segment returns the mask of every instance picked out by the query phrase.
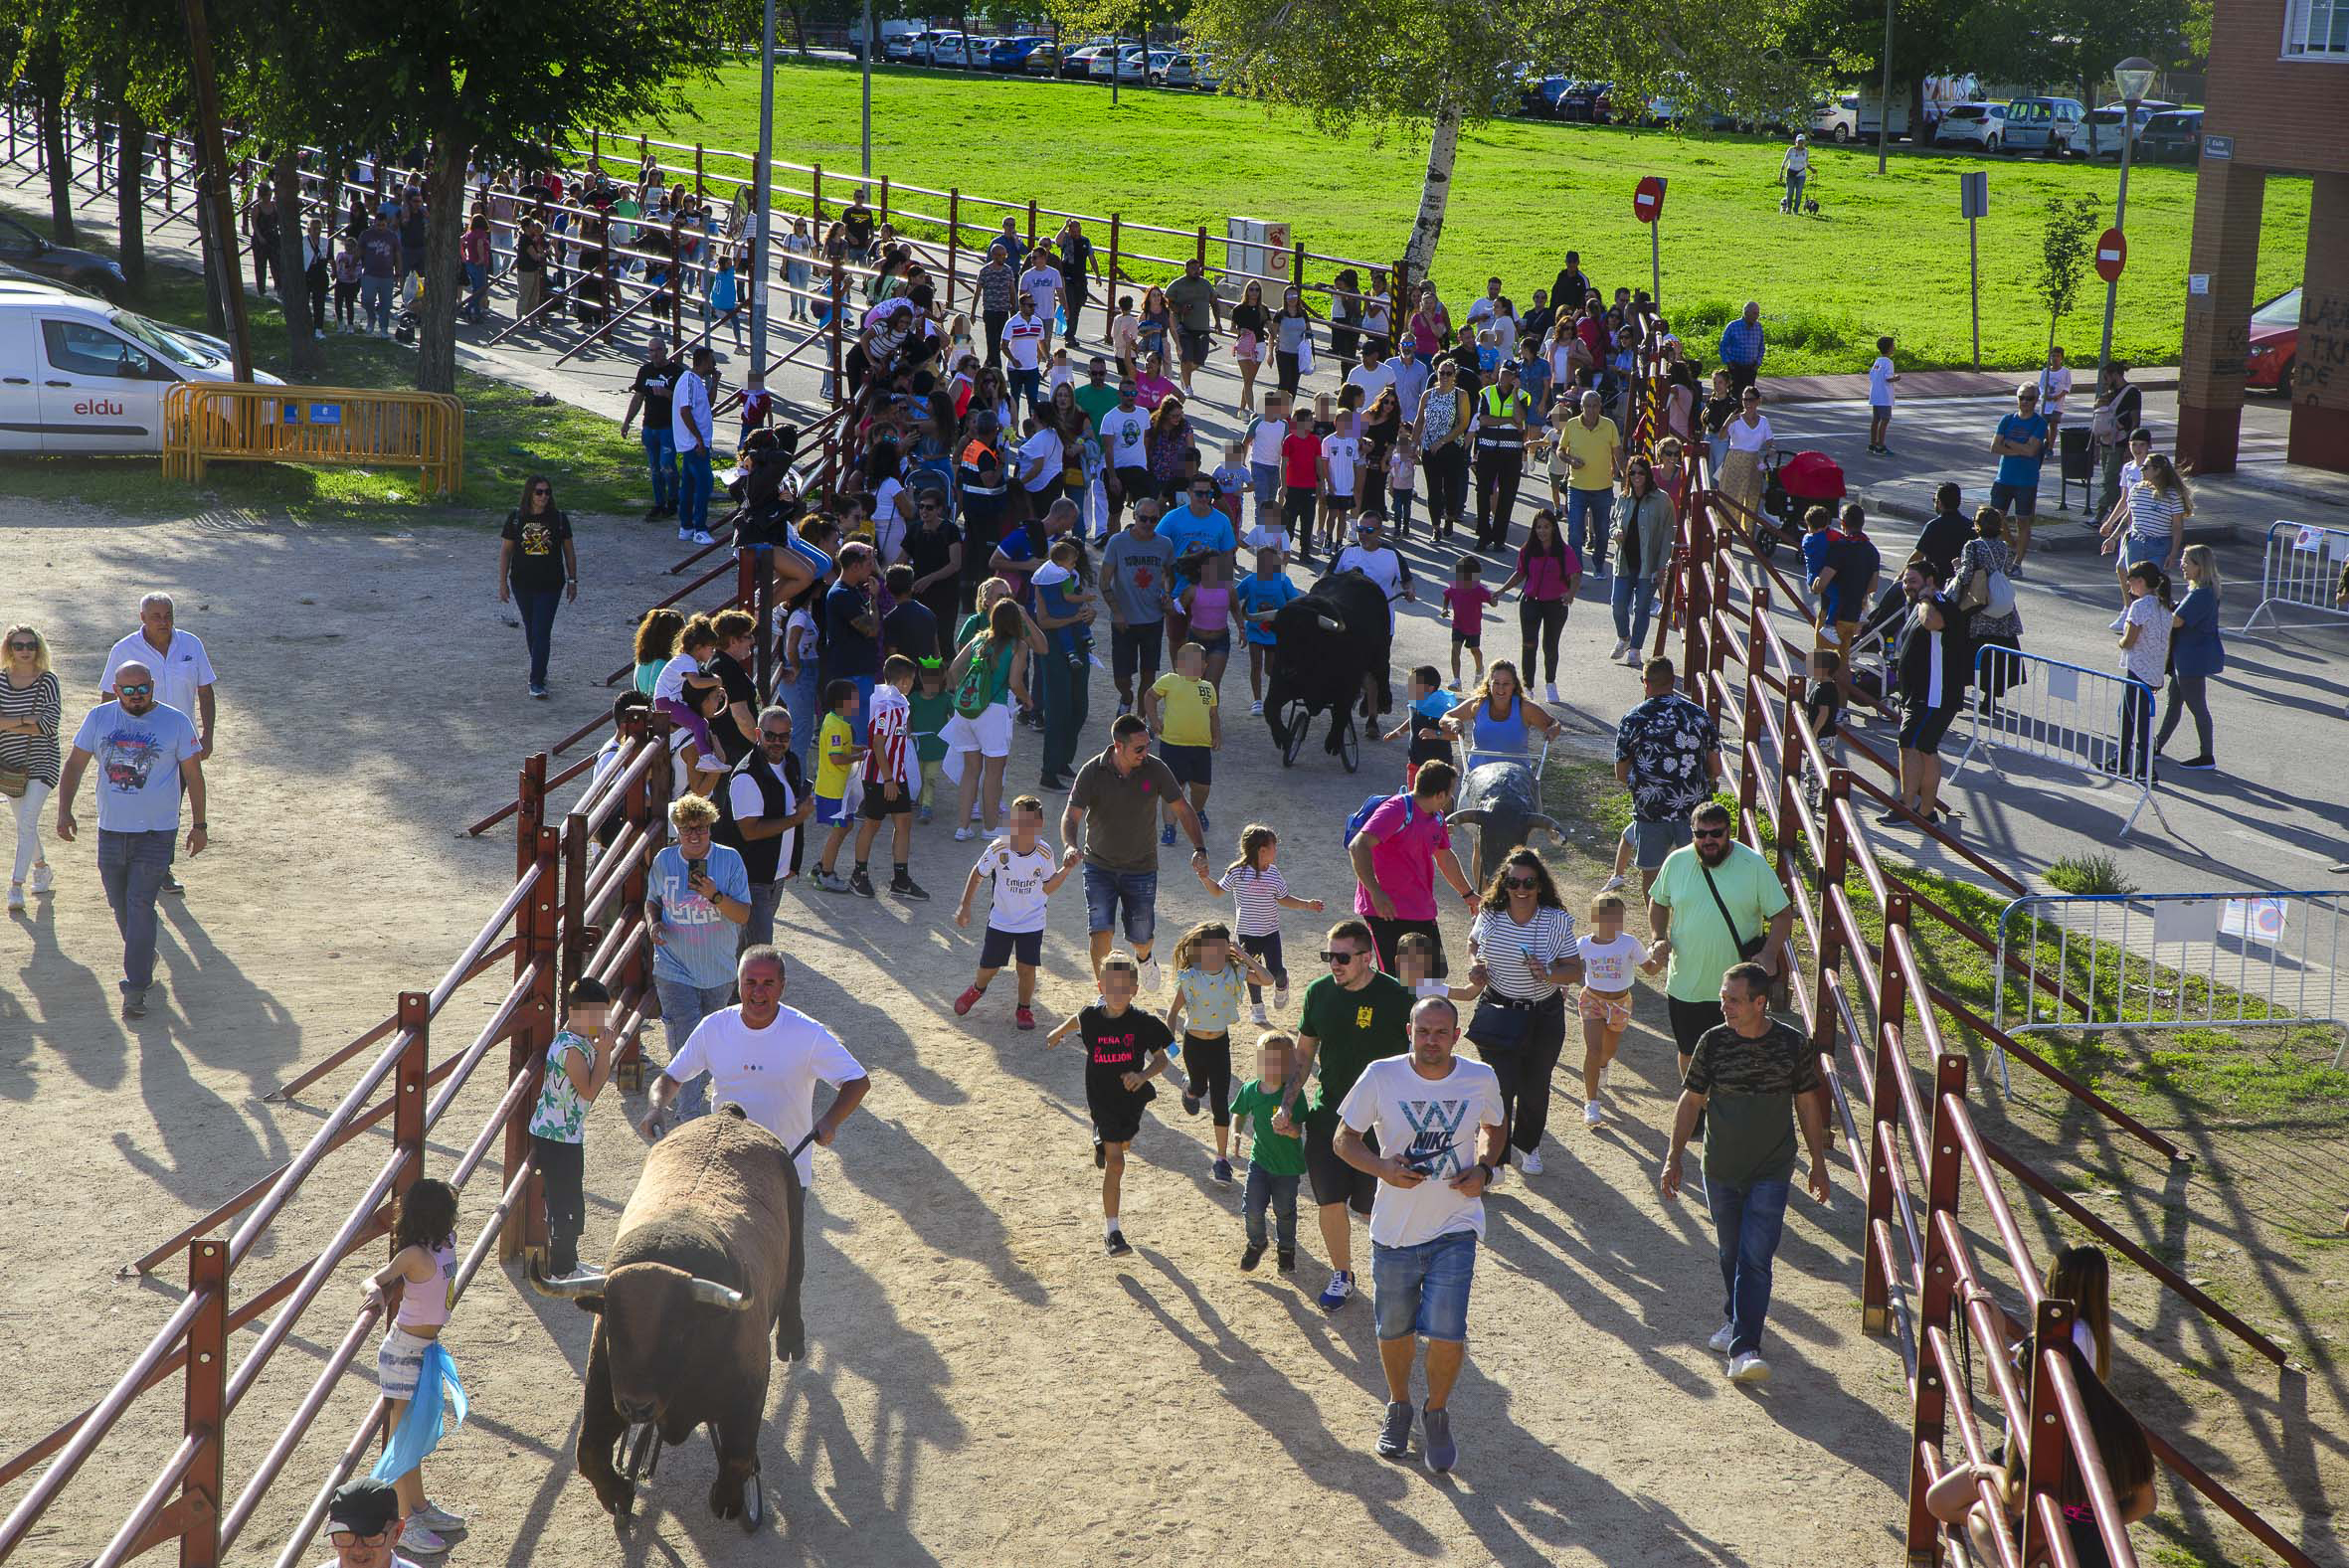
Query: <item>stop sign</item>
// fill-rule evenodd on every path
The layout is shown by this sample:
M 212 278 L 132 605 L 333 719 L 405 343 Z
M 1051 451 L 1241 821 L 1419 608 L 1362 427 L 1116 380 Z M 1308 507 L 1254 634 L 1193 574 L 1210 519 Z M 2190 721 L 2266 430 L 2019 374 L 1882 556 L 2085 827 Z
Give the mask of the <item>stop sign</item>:
M 1636 187 L 1633 205 L 1636 219 L 1644 223 L 1654 223 L 1659 218 L 1667 184 L 1663 178 L 1651 175 L 1641 179 Z
M 2094 269 L 2100 277 L 2108 282 L 2116 281 L 2124 268 L 2126 257 L 2125 238 L 2119 228 L 2108 228 L 2098 239 L 2095 249 Z

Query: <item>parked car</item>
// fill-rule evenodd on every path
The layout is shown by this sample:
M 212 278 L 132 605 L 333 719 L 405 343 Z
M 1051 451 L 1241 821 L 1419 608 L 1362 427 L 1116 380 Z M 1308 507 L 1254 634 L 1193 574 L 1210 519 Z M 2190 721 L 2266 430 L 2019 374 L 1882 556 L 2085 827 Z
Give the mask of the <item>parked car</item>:
M 1606 123 L 1612 116 L 1611 84 L 1582 81 L 1573 81 L 1555 102 L 1556 117 L 1567 121 Z
M 910 62 L 915 58 L 915 51 L 926 35 L 916 30 L 883 35 L 882 44 L 884 58 L 891 61 Z
M 1115 46 L 1103 43 L 1086 45 L 1067 52 L 1061 59 L 1059 73 L 1064 78 L 1082 79 L 1094 76 L 1093 66 L 1097 59 L 1114 55 Z M 1099 74 L 1105 79 L 1109 73 L 1106 65 Z
M 0 450 L 102 453 L 157 452 L 161 447 L 163 394 L 180 381 L 228 382 L 234 375 L 229 357 L 145 317 L 47 284 L 11 284 L 0 288 Z M 281 385 L 275 376 L 255 372 L 255 381 Z
M 1536 117 L 1559 118 L 1559 101 L 1573 84 L 1573 80 L 1560 74 L 1525 79 L 1520 89 L 1521 112 Z
M 1089 74 L 1094 80 L 1110 81 L 1113 71 L 1119 83 L 1144 83 L 1147 78 L 1147 53 L 1140 44 L 1118 45 L 1114 51 L 1105 50 L 1095 56 L 1089 66 Z
M 1874 139 L 1885 119 L 1881 99 L 1845 92 L 1814 111 L 1811 126 L 1813 134 L 1840 143 L 1848 143 L 1856 139 Z M 1905 137 L 1910 133 L 1906 102 L 1894 102 L 1889 133 L 1894 138 Z
M 55 245 L 14 218 L 0 217 L 0 262 L 48 280 L 64 283 L 82 291 L 98 294 L 110 300 L 122 298 L 127 283 L 117 262 L 90 252 Z
M 1219 91 L 1224 84 L 1224 79 L 1212 56 L 1205 52 L 1197 52 L 1191 55 L 1194 86 L 1201 91 Z
M 2109 157 L 2117 160 L 2121 151 L 2121 121 L 2126 108 L 2125 104 L 2111 103 L 2092 109 L 2086 114 L 2080 149 L 2092 157 Z M 2139 103 L 2130 127 L 2132 137 L 2141 137 L 2144 127 L 2153 115 L 2177 106 L 2169 101 L 2148 99 Z
M 1935 125 L 1932 140 L 1934 146 L 1973 146 L 1992 153 L 2005 148 L 2008 106 L 2000 103 L 1973 101 L 1952 104 Z
M 2171 109 L 2151 117 L 2140 131 L 2134 157 L 2150 161 L 2175 161 L 2194 162 L 2199 160 L 2202 135 L 2203 109 Z
M 1196 64 L 1192 55 L 1176 52 L 1158 52 L 1150 56 L 1149 79 L 1153 85 L 1174 88 L 1195 88 L 1199 84 Z
M 2016 98 L 2008 104 L 2003 143 L 2008 151 L 2036 151 L 2051 156 L 2062 156 L 2085 150 L 2085 107 L 2077 99 L 2065 97 Z
M 2297 331 L 2301 316 L 2301 287 L 2295 286 L 2258 308 L 2251 316 L 2246 364 L 2246 388 L 2289 393 L 2296 352 Z
M 1032 45 L 1021 59 L 1018 68 L 1027 75 L 1057 77 L 1061 74 L 1061 56 L 1057 47 L 1048 38 L 1026 41 Z

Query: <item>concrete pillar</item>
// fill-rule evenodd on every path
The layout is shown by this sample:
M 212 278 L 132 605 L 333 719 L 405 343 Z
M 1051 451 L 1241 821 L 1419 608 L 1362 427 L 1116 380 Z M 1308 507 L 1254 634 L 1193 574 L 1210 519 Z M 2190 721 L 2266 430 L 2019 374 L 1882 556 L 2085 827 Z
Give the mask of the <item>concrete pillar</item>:
M 2249 318 L 2257 303 L 2257 269 L 2265 170 L 2259 166 L 2205 156 L 2200 168 L 2189 271 L 2209 277 L 2208 291 L 2186 297 L 2176 458 L 2192 473 L 2226 472 L 2235 469 L 2243 403 Z
M 2349 472 L 2349 173 L 2333 172 L 2313 175 L 2300 324 L 2288 388 L 2291 401 L 2287 454 L 2291 462 Z

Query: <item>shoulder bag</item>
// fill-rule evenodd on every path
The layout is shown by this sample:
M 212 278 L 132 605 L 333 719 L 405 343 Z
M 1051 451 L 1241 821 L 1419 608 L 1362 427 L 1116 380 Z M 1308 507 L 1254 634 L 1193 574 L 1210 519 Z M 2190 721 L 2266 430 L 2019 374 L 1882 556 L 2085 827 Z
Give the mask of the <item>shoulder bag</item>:
M 1768 945 L 1767 924 L 1754 938 L 1747 940 L 1740 937 L 1735 923 L 1728 911 L 1710 868 L 1700 858 L 1698 862 L 1711 894 L 1742 960 L 1755 960 Z M 1783 961 L 1767 990 L 1767 1003 L 1773 1008 L 1785 1008 L 1789 1003 L 1790 996 L 1786 967 Z

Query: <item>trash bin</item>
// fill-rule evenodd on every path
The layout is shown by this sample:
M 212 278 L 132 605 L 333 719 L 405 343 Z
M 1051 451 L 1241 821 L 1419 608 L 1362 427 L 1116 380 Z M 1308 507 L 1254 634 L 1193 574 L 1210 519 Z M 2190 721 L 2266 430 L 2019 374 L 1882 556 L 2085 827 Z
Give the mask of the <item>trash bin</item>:
M 2082 485 L 2083 511 L 2092 511 L 2096 471 L 2094 443 L 2090 430 L 2082 425 L 2060 429 L 2060 476 L 2059 509 L 2068 510 L 2069 486 L 2076 481 Z

